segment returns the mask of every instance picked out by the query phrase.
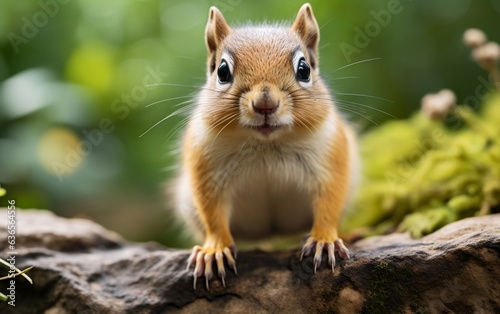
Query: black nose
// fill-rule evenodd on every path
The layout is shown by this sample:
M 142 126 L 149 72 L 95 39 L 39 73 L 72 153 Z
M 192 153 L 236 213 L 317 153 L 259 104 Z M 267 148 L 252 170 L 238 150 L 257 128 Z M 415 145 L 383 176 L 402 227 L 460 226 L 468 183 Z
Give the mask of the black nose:
M 265 99 L 261 99 L 256 102 L 252 101 L 252 106 L 253 110 L 259 114 L 265 115 L 269 115 L 275 113 L 277 110 L 279 106 L 279 101 L 273 101 L 268 98 L 263 98 Z

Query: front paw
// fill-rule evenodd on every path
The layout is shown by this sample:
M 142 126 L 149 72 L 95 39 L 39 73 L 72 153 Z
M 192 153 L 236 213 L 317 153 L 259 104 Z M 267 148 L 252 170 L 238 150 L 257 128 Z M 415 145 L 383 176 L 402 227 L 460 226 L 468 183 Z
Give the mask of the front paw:
M 342 239 L 338 239 L 332 242 L 326 241 L 319 241 L 310 235 L 303 246 L 300 260 L 302 261 L 303 258 L 308 256 L 315 250 L 313 261 L 314 263 L 314 273 L 316 273 L 317 268 L 319 268 L 322 260 L 322 256 L 323 250 L 327 250 L 328 260 L 328 265 L 331 266 L 332 271 L 334 270 L 335 262 L 335 251 L 337 251 L 342 259 L 349 259 L 349 252 L 347 248 L 343 243 Z
M 209 289 L 209 280 L 213 278 L 213 271 L 214 273 L 213 263 L 216 262 L 218 275 L 221 280 L 224 287 L 225 287 L 225 280 L 226 274 L 224 262 L 224 256 L 229 267 L 233 269 L 234 273 L 237 274 L 236 263 L 237 250 L 235 245 L 215 247 L 211 245 L 206 245 L 202 247 L 198 245 L 193 247 L 192 252 L 188 259 L 187 270 L 193 265 L 195 265 L 193 276 L 194 277 L 193 284 L 193 288 L 196 289 L 197 278 L 204 276 L 207 290 Z

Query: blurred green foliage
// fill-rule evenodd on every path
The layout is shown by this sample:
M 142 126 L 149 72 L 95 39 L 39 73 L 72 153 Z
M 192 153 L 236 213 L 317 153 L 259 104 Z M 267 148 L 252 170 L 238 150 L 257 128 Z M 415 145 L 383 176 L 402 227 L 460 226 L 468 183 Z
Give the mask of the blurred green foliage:
M 352 209 L 347 212 L 342 227 L 346 230 L 363 236 L 388 233 L 395 230 L 408 231 L 415 237 L 420 237 L 436 230 L 449 223 L 468 217 L 488 214 L 500 211 L 500 142 L 498 141 L 500 132 L 500 95 L 498 91 L 489 96 L 476 110 L 462 105 L 455 108 L 441 118 L 433 121 L 421 111 L 407 119 L 388 122 L 364 135 L 360 140 L 364 177 Z M 394 143 L 402 143 L 395 147 Z
M 46 0 L 34 1 L 0 1 L 0 182 L 9 194 L 0 200 L 15 199 L 19 207 L 49 208 L 61 215 L 90 217 L 133 240 L 156 240 L 171 245 L 180 245 L 179 230 L 171 227 L 171 218 L 164 209 L 163 184 L 175 171 L 175 156 L 172 151 L 179 134 L 177 126 L 184 117 L 171 118 L 140 137 L 149 128 L 176 109 L 175 105 L 186 101 L 205 80 L 205 51 L 203 34 L 209 7 L 214 4 L 221 9 L 230 23 L 292 20 L 303 1 L 266 1 L 218 0 L 214 1 L 132 0 Z M 461 35 L 467 27 L 480 27 L 498 42 L 500 6 L 497 1 L 448 0 L 394 1 L 321 1 L 311 1 L 321 29 L 320 57 L 322 73 L 339 99 L 350 103 L 344 111 L 366 129 L 394 116 L 404 118 L 416 109 L 423 94 L 447 87 L 453 89 L 461 100 L 474 93 L 481 71 L 471 62 L 466 62 L 470 52 L 462 46 Z M 350 63 L 373 58 L 379 59 L 343 68 Z M 349 46 L 356 51 L 347 55 L 343 52 Z M 387 102 L 370 96 L 385 98 Z

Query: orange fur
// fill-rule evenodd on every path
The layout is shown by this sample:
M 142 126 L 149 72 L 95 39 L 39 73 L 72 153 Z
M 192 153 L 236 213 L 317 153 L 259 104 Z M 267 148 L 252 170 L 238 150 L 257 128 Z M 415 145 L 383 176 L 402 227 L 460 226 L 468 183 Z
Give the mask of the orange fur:
M 188 167 L 190 175 L 193 179 L 193 192 L 194 202 L 198 212 L 205 234 L 206 245 L 219 249 L 234 244 L 229 228 L 228 210 L 224 208 L 224 203 L 213 179 L 211 175 L 211 164 L 210 159 L 205 156 L 202 149 L 194 145 L 192 135 L 188 131 L 184 143 L 184 162 Z
M 314 200 L 314 210 L 315 217 L 313 227 L 311 231 L 311 236 L 322 242 L 333 242 L 338 239 L 338 232 L 337 230 L 343 208 L 345 204 L 349 182 L 349 159 L 347 145 L 347 140 L 344 128 L 340 127 L 331 147 L 329 153 L 327 161 L 329 165 L 324 165 L 330 170 L 331 176 L 325 181 L 320 184 L 325 188 L 319 188 Z

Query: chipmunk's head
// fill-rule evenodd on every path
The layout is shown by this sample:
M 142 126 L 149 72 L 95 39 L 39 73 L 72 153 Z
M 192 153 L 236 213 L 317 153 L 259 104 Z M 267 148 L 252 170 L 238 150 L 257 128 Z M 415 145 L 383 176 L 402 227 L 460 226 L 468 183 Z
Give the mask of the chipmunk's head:
M 204 116 L 208 121 L 213 130 L 219 133 L 226 132 L 240 132 L 264 140 L 275 139 L 288 133 L 313 132 L 316 126 L 324 121 L 331 109 L 330 95 L 319 77 L 318 54 L 319 28 L 310 5 L 306 4 L 301 7 L 292 26 L 271 25 L 249 26 L 231 29 L 218 9 L 214 7 L 210 9 L 205 38 L 208 54 L 207 82 L 200 95 L 200 101 L 203 105 Z

